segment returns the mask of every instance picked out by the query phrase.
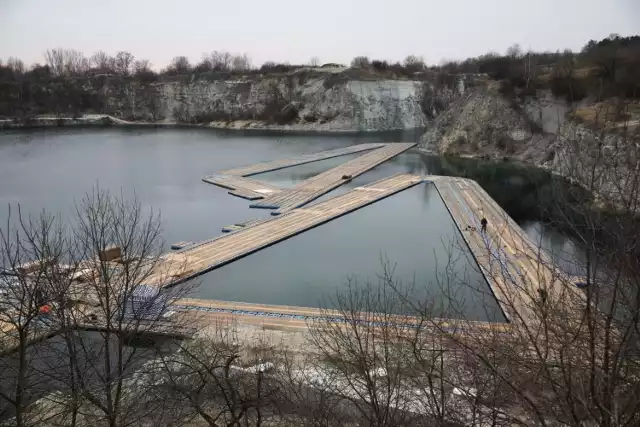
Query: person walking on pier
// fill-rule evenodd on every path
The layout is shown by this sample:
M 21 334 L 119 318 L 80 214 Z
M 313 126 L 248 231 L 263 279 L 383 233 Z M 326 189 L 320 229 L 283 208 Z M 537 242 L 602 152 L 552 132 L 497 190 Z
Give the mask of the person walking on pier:
M 484 234 L 485 233 L 487 229 L 487 225 L 488 223 L 487 219 L 483 217 L 481 220 L 481 230 Z
M 540 297 L 541 302 L 543 305 L 546 304 L 547 298 L 547 293 L 546 289 L 542 288 L 538 288 L 538 293 Z

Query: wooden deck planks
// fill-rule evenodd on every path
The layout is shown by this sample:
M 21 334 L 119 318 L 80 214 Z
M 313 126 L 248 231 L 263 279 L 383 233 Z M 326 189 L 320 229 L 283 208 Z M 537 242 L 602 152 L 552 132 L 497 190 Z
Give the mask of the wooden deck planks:
M 230 189 L 229 194 L 250 200 L 256 200 L 281 191 L 280 188 L 266 183 L 242 177 L 222 174 L 215 174 L 202 178 L 203 181 L 223 188 Z
M 286 159 L 283 159 L 235 168 L 219 172 L 221 174 L 240 176 L 245 177 L 262 173 L 309 163 L 356 153 L 383 147 L 386 143 L 369 143 L 365 144 L 360 144 L 347 147 L 324 151 L 318 153 L 306 154 Z
M 415 143 L 390 143 L 369 153 L 365 154 L 342 165 L 315 176 L 294 187 L 269 196 L 251 205 L 251 207 L 257 208 L 278 209 L 276 213 L 282 213 L 304 205 L 356 177 L 416 145 Z M 350 177 L 345 180 L 345 176 Z
M 205 312 L 211 308 L 210 314 L 226 317 L 243 323 L 256 324 L 265 324 L 305 329 L 310 325 L 308 323 L 328 318 L 344 318 L 341 312 L 335 310 L 307 307 L 250 303 L 186 298 L 175 301 L 175 307 L 179 310 Z M 476 330 L 504 332 L 509 330 L 510 325 L 503 323 L 498 323 L 449 319 L 431 319 L 441 328 L 464 330 L 471 328 Z M 404 316 L 399 315 L 390 317 L 399 324 L 417 324 L 420 320 L 413 316 Z M 376 313 L 362 313 L 362 319 L 375 319 Z
M 439 193 L 478 264 L 508 321 L 534 322 L 536 307 L 540 302 L 538 298 L 538 288 L 544 288 L 550 297 L 569 291 L 577 298 L 582 298 L 578 289 L 567 289 L 564 281 L 560 280 L 562 274 L 557 268 L 547 253 L 540 249 L 492 198 L 474 181 L 458 178 L 440 178 L 434 182 Z M 484 216 L 488 221 L 487 233 L 482 233 L 480 221 Z M 468 225 L 475 229 L 468 230 Z
M 423 178 L 413 175 L 403 174 L 382 180 L 322 202 L 308 209 L 296 209 L 269 220 L 252 225 L 233 233 L 225 235 L 201 244 L 197 244 L 184 250 L 165 255 L 157 269 L 146 282 L 155 285 L 172 285 L 216 268 L 324 223 L 420 183 Z M 382 191 L 366 191 L 367 187 L 378 188 Z

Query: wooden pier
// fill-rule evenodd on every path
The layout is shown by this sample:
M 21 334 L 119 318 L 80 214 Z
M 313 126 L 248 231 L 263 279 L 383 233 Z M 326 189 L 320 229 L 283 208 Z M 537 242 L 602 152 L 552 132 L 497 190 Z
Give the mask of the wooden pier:
M 474 181 L 462 178 L 444 177 L 430 177 L 463 237 L 508 321 L 530 323 L 535 322 L 535 313 L 540 311 L 541 291 L 549 298 L 557 297 L 568 292 L 572 298 L 582 302 L 584 296 L 576 287 L 572 287 L 565 274 L 560 271 L 547 253 L 525 233 L 493 199 Z M 488 224 L 486 232 L 481 230 L 481 218 L 486 218 Z
M 276 203 L 282 213 L 275 218 L 264 220 L 252 220 L 229 229 L 230 234 L 193 245 L 181 251 L 165 255 L 161 266 L 165 273 L 154 275 L 155 285 L 172 285 L 214 269 L 312 228 L 422 182 L 433 183 L 470 250 L 507 320 L 528 322 L 533 320 L 539 308 L 541 291 L 551 297 L 567 291 L 577 295 L 582 295 L 576 287 L 567 290 L 566 275 L 560 272 L 548 254 L 541 250 L 477 183 L 467 179 L 437 176 L 420 177 L 411 175 L 400 175 L 378 181 L 324 201 L 308 204 L 312 200 L 341 184 L 344 175 L 359 174 L 413 146 L 413 144 L 388 144 L 383 147 L 306 181 L 296 188 L 282 191 L 263 200 L 263 208 L 269 203 Z M 481 232 L 481 218 L 486 218 L 489 225 L 486 232 Z
M 146 283 L 161 286 L 171 286 L 219 267 L 329 221 L 411 187 L 422 182 L 422 177 L 413 175 L 401 174 L 372 183 L 306 208 L 295 209 L 274 218 L 248 226 L 241 230 L 191 246 L 184 250 L 164 255 Z
M 249 206 L 256 208 L 277 209 L 276 215 L 304 205 L 327 193 L 332 190 L 407 150 L 415 146 L 415 143 L 390 143 L 369 153 L 365 154 L 342 165 L 315 176 L 294 187 L 269 196 Z
M 286 159 L 282 159 L 246 166 L 231 169 L 219 172 L 220 174 L 244 177 L 277 170 L 342 156 L 375 149 L 380 148 L 386 145 L 385 143 L 368 143 L 366 144 L 359 144 L 347 147 L 324 151 L 323 152 L 307 154 Z
M 211 324 L 213 319 L 218 320 L 223 320 L 222 324 L 235 321 L 239 323 L 273 329 L 292 330 L 306 330 L 313 322 L 334 321 L 340 323 L 344 322 L 344 315 L 336 310 L 307 307 L 263 304 L 186 298 L 175 301 L 171 309 L 183 312 L 195 312 L 204 318 L 206 324 Z M 450 319 L 431 319 L 432 325 L 420 325 L 421 328 L 427 329 L 432 326 L 453 333 L 464 333 L 470 330 L 499 333 L 509 331 L 510 325 L 506 323 L 499 323 Z M 370 322 L 374 324 L 382 320 L 393 321 L 395 325 L 411 330 L 417 327 L 419 319 L 413 316 L 390 315 L 371 313 L 362 313 L 360 319 L 364 322 Z
M 431 182 L 436 188 L 508 322 L 534 322 L 545 297 L 555 297 L 567 292 L 579 300 L 583 295 L 555 265 L 550 256 L 540 249 L 491 197 L 474 181 L 453 177 L 400 175 L 375 182 L 321 202 L 310 202 L 395 156 L 413 147 L 414 143 L 360 144 L 359 145 L 227 170 L 202 178 L 207 182 L 229 189 L 231 194 L 256 201 L 250 207 L 273 209 L 277 217 L 265 220 L 253 220 L 223 228 L 232 233 L 193 245 L 183 250 L 165 255 L 150 282 L 160 286 L 170 286 L 219 267 L 422 182 Z M 369 151 L 342 165 L 315 176 L 291 188 L 285 189 L 247 178 L 252 175 L 348 154 Z M 287 312 L 287 316 L 308 316 L 297 309 Z M 488 220 L 487 231 L 482 231 L 481 218 Z
M 301 206 L 341 185 L 348 180 L 365 172 L 415 145 L 414 143 L 371 143 L 358 145 L 285 159 L 268 162 L 226 170 L 203 177 L 202 181 L 230 190 L 229 194 L 253 201 L 261 199 L 267 200 L 254 203 L 251 207 L 274 209 L 280 208 L 277 214 L 295 207 Z M 292 189 L 284 189 L 246 177 L 266 172 L 365 151 L 373 151 L 344 164 L 305 181 Z

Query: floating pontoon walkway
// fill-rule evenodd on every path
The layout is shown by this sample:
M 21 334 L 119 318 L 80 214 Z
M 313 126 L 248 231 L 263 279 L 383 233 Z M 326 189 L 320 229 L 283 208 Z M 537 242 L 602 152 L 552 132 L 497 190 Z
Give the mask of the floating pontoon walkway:
M 346 319 L 340 311 L 306 307 L 249 303 L 185 298 L 177 300 L 171 307 L 176 310 L 199 313 L 229 322 L 233 320 L 241 323 L 277 329 L 307 329 L 310 323 L 328 321 L 344 323 Z M 466 332 L 470 329 L 475 331 L 492 332 L 504 332 L 509 331 L 510 325 L 506 323 L 501 323 L 448 319 L 435 319 L 430 319 L 431 325 L 419 324 L 420 328 L 427 329 L 431 326 L 450 332 Z M 391 322 L 395 325 L 410 330 L 418 327 L 420 319 L 413 316 L 387 315 L 382 315 L 374 313 L 362 313 L 357 321 L 374 325 L 385 322 Z M 210 317 L 204 317 L 205 325 L 214 323 Z
M 406 189 L 422 182 L 422 177 L 413 175 L 401 174 L 361 187 L 306 208 L 294 209 L 275 218 L 246 227 L 241 230 L 191 246 L 184 250 L 164 255 L 158 264 L 154 268 L 154 272 L 145 282 L 149 284 L 170 286 L 212 270 L 281 241 Z
M 275 186 L 258 181 L 238 176 L 222 174 L 213 174 L 201 179 L 205 182 L 213 184 L 223 188 L 230 189 L 229 194 L 250 200 L 255 200 L 263 198 L 273 194 L 279 193 L 281 189 Z
M 386 143 L 368 143 L 366 144 L 360 144 L 342 148 L 325 151 L 317 153 L 307 154 L 286 159 L 283 159 L 246 166 L 231 169 L 219 172 L 219 174 L 230 175 L 244 177 L 295 166 L 323 160 L 375 149 L 383 147 Z
M 251 205 L 254 208 L 277 209 L 275 214 L 279 214 L 304 205 L 310 202 L 358 176 L 405 151 L 415 146 L 415 143 L 389 143 L 371 152 L 358 157 L 342 165 L 313 177 L 290 189 L 285 189 L 276 194 L 271 195 Z
M 245 177 L 262 173 L 286 168 L 332 158 L 367 151 L 381 149 L 390 144 L 382 143 L 369 143 L 367 144 L 360 144 L 352 146 L 289 158 L 226 170 L 203 177 L 203 181 L 223 188 L 230 189 L 229 194 L 249 200 L 256 200 L 270 197 L 282 191 L 282 189 L 272 185 Z
M 475 181 L 460 178 L 444 177 L 429 177 L 434 183 L 439 193 L 489 285 L 506 318 L 511 322 L 535 323 L 535 313 L 541 313 L 540 306 L 542 302 L 541 291 L 546 293 L 547 298 L 559 298 L 561 294 L 569 293 L 570 298 L 582 301 L 583 295 L 556 266 L 550 256 L 521 229 L 509 216 Z M 486 232 L 481 232 L 481 220 L 484 216 L 489 223 Z

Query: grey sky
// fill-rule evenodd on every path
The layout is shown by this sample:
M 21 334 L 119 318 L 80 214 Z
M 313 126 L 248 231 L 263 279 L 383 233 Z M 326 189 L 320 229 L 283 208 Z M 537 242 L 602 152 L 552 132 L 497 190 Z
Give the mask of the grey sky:
M 186 55 L 193 61 L 199 60 L 204 52 L 219 50 L 247 53 L 256 65 L 268 60 L 305 63 L 315 55 L 323 62 L 348 63 L 354 55 L 367 55 L 373 58 L 400 60 L 409 54 L 423 55 L 427 63 L 439 63 L 443 58 L 458 59 L 493 51 L 503 52 L 510 44 L 519 43 L 523 49 L 552 50 L 567 48 L 578 50 L 590 39 L 601 39 L 613 32 L 628 35 L 640 33 L 640 0 L 323 0 L 317 1 L 293 0 L 55 0 L 0 0 L 0 57 L 17 56 L 30 63 L 43 61 L 43 52 L 48 48 L 61 47 L 78 49 L 88 54 L 100 49 L 113 54 L 119 50 L 128 50 L 137 57 L 151 60 L 155 68 L 165 66 L 175 55 Z

